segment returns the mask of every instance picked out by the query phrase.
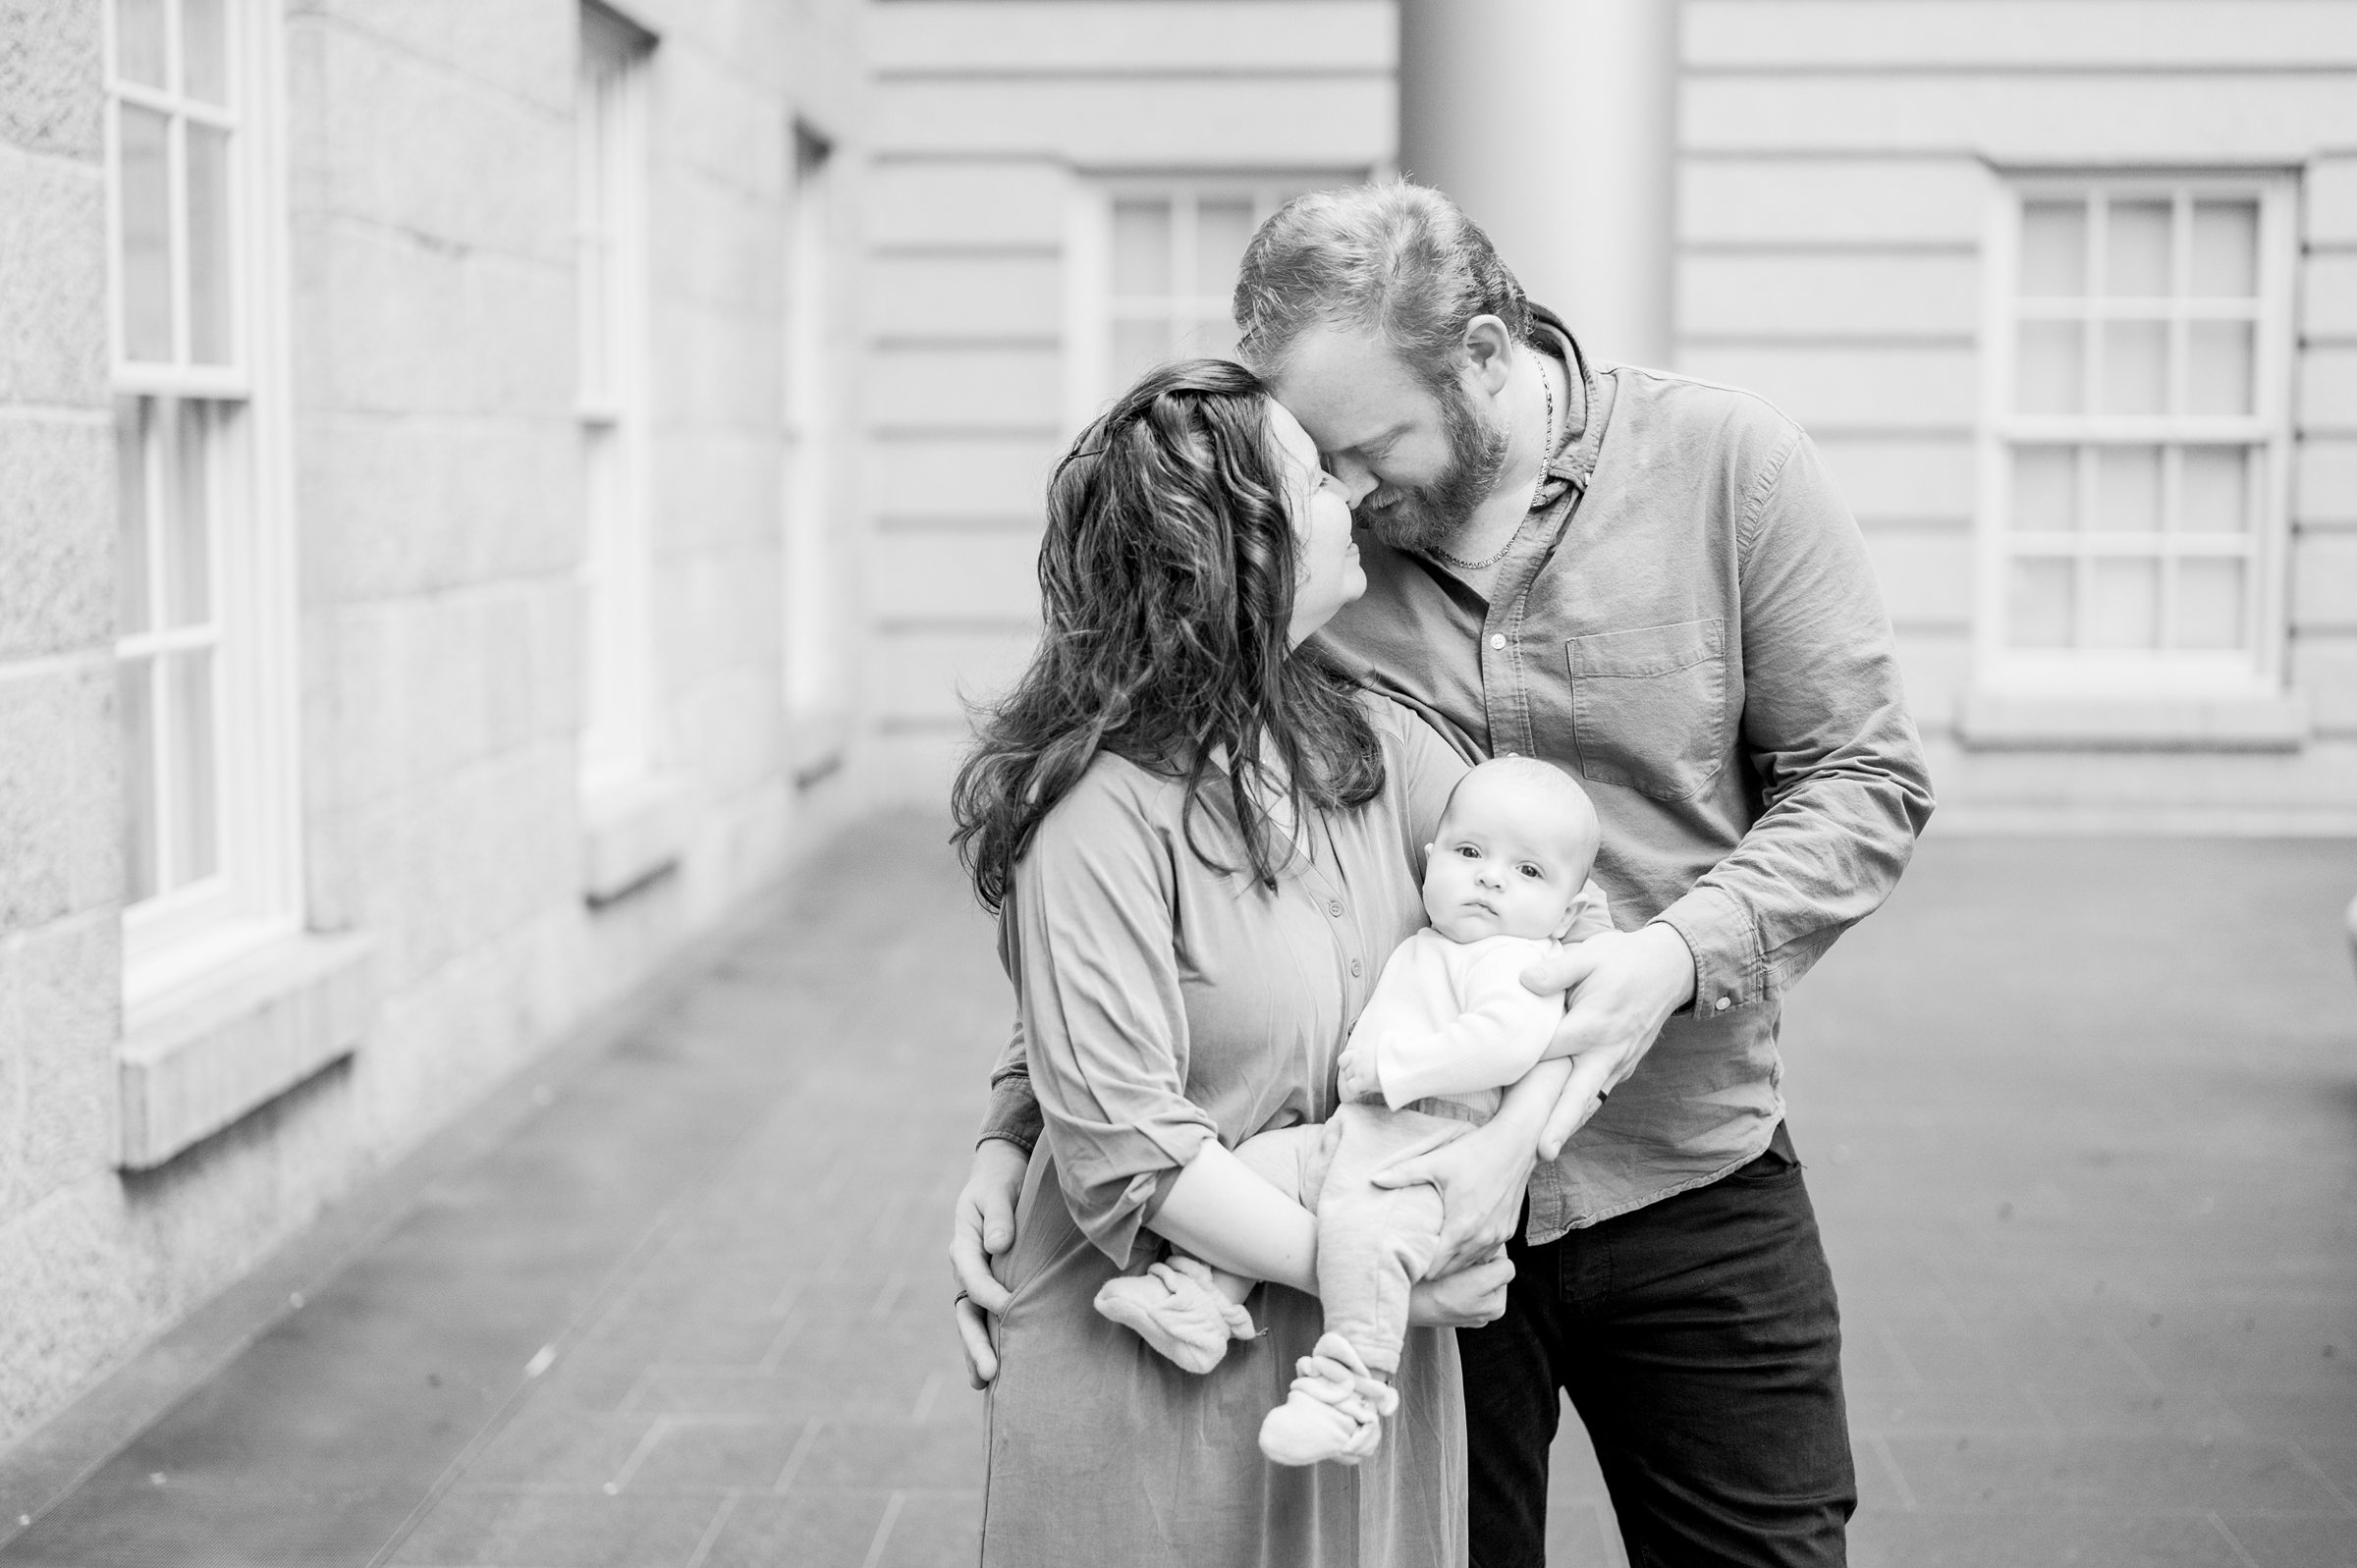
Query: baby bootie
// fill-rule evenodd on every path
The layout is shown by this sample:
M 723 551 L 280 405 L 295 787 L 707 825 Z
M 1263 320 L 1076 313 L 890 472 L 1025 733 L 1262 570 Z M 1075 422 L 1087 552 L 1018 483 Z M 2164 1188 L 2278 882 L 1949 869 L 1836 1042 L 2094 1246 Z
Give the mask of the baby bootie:
M 1301 1358 L 1287 1400 L 1266 1416 L 1258 1440 L 1265 1456 L 1276 1463 L 1298 1467 L 1329 1460 L 1354 1466 L 1380 1446 L 1381 1421 L 1398 1408 L 1398 1390 L 1373 1376 L 1352 1346 L 1338 1333 L 1323 1333 L 1310 1356 Z
M 1117 1276 L 1102 1286 L 1093 1301 L 1097 1313 L 1133 1330 L 1160 1354 L 1184 1370 L 1198 1374 L 1208 1373 L 1222 1361 L 1232 1339 L 1251 1339 L 1256 1331 L 1247 1311 L 1221 1293 L 1207 1265 L 1186 1255 L 1175 1254 L 1167 1261 L 1152 1265 L 1145 1274 Z

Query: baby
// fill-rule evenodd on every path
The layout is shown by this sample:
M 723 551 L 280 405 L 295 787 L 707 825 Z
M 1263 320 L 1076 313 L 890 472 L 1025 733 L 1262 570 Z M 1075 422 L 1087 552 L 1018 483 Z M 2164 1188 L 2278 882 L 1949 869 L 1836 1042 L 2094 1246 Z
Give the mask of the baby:
M 1451 1142 L 1493 1116 L 1508 1088 L 1546 1054 L 1564 1006 L 1562 997 L 1529 993 L 1519 976 L 1553 946 L 1612 929 L 1603 895 L 1587 882 L 1600 838 L 1597 818 L 1584 793 L 1565 772 L 1535 758 L 1499 758 L 1472 769 L 1452 793 L 1428 857 L 1422 892 L 1429 923 L 1392 953 L 1339 1061 L 1341 1106 L 1323 1126 L 1287 1128 L 1248 1140 L 1235 1152 L 1246 1163 L 1314 1210 L 1325 1330 L 1284 1403 L 1267 1416 L 1259 1438 L 1264 1454 L 1278 1463 L 1359 1462 L 1380 1443 L 1381 1418 L 1398 1408 L 1392 1385 L 1406 1332 L 1409 1288 L 1434 1262 L 1443 1209 L 1435 1187 L 1377 1188 L 1370 1178 L 1388 1164 Z M 1205 1373 L 1223 1358 L 1230 1339 L 1254 1332 L 1242 1303 L 1252 1284 L 1177 1251 L 1143 1274 L 1119 1276 L 1101 1288 L 1094 1305 L 1184 1369 Z

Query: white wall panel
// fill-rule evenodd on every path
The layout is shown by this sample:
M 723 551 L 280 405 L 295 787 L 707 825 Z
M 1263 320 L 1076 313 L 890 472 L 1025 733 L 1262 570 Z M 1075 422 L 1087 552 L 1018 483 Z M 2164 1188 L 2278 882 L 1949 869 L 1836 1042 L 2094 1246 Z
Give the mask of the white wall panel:
M 2130 10 L 2116 0 L 1919 0 L 1906 4 L 1862 4 L 1852 0 L 1691 0 L 1684 8 L 1683 57 L 1687 65 L 1743 71 L 1785 66 L 1952 70 L 1970 67 L 2165 69 L 2212 71 L 2226 67 L 2357 66 L 2357 10 L 2339 0 L 2139 0 Z
M 872 337 L 894 340 L 920 338 L 955 339 L 1060 338 L 1065 305 L 1062 261 L 1054 255 L 967 255 L 928 253 L 921 255 L 880 255 L 869 259 L 863 292 Z
M 999 72 L 1023 75 L 1233 72 L 1261 75 L 1290 67 L 1329 72 L 1390 72 L 1397 62 L 1397 10 L 1390 0 L 996 0 L 984 6 L 967 0 L 898 0 L 866 8 L 871 55 L 883 76 L 921 72 L 951 76 Z
M 1035 638 L 1027 632 L 907 631 L 879 635 L 870 695 L 875 713 L 889 724 L 921 721 L 961 723 L 968 700 L 989 700 L 1002 693 L 1027 663 Z
M 2344 152 L 2338 156 L 2318 156 L 2306 173 L 2306 237 L 2311 243 L 2357 245 L 2357 157 Z
M 864 197 L 862 217 L 867 241 L 878 246 L 1029 245 L 1053 248 L 1063 243 L 1069 176 L 1054 163 L 1036 159 L 918 161 L 880 158 L 872 167 Z
M 2357 439 L 2311 437 L 2298 443 L 2292 506 L 2293 515 L 2304 522 L 2327 521 L 2357 524 Z
M 2330 431 L 2337 433 L 2357 433 L 2357 346 L 2349 347 L 2311 347 L 2301 353 L 2296 424 L 2304 431 Z
M 1681 368 L 1698 377 L 1759 393 L 1811 430 L 1961 431 L 1970 429 L 1977 412 L 1977 357 L 1970 349 L 1836 347 L 1696 346 L 1681 357 Z
M 2110 76 L 2054 73 L 2031 76 L 1838 75 L 1688 77 L 1681 95 L 1680 141 L 1690 150 L 1850 151 L 1864 156 L 1975 150 L 1998 159 L 2028 164 L 2130 160 L 2149 163 L 2241 161 L 2295 163 L 2323 144 L 2357 141 L 2357 95 L 2340 74 Z
M 1988 174 L 1979 162 L 1963 158 L 1835 161 L 1735 157 L 1686 159 L 1677 174 L 1677 232 L 1680 243 L 1882 243 L 1979 245 Z
M 1963 632 L 1970 623 L 1973 577 L 1972 539 L 1967 530 L 1877 532 L 1869 535 L 1868 546 L 1890 616 L 1902 634 L 1934 628 Z
M 1965 438 L 1878 440 L 1822 436 L 1814 439 L 1821 455 L 1853 511 L 1869 527 L 1879 521 L 1962 521 L 1971 517 L 1975 494 L 1975 450 Z
M 1205 78 L 1078 79 L 1042 81 L 935 80 L 880 84 L 875 95 L 876 141 L 897 150 L 964 153 L 1037 153 L 1065 158 L 1083 168 L 1364 168 L 1388 159 L 1395 139 L 1397 90 L 1390 77 Z
M 867 603 L 880 607 L 895 635 L 905 634 L 903 628 L 921 622 L 1005 622 L 1010 629 L 1029 629 L 1038 622 L 1037 535 L 1026 532 L 894 531 L 877 536 L 866 550 L 868 576 Z
M 1060 424 L 1062 395 L 1061 356 L 1055 349 L 935 346 L 904 348 L 879 344 L 872 351 L 868 386 L 870 426 L 880 429 L 925 428 L 963 431 L 1012 430 L 1030 432 Z
M 2293 540 L 2291 618 L 2294 626 L 2304 633 L 2329 629 L 2340 633 L 2357 634 L 2357 531 L 2307 531 Z
M 1676 330 L 1680 337 L 1873 339 L 1974 336 L 1981 321 L 1981 271 L 1977 255 L 1872 254 L 1713 253 L 1683 256 L 1676 265 Z
M 2357 339 L 2357 248 L 2346 252 L 2311 254 L 2303 268 L 2301 330 L 2306 338 Z
M 1057 439 L 1010 437 L 878 439 L 869 445 L 866 496 L 878 515 L 887 518 L 1034 519 L 1040 515 L 1046 482 L 1066 445 Z

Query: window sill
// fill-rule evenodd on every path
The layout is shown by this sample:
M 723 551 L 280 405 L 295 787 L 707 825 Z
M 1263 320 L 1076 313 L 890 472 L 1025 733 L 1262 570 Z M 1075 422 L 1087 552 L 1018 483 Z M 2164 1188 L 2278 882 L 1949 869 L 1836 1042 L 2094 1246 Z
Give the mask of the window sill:
M 1981 750 L 2058 750 L 2282 752 L 2298 750 L 2310 732 L 2307 701 L 2298 691 L 2032 693 L 1983 688 L 1966 693 L 1958 719 L 1959 739 L 1969 748 Z
M 601 789 L 584 797 L 583 894 L 593 906 L 611 902 L 677 866 L 685 851 L 689 826 L 688 793 L 684 780 L 676 775 L 657 775 Z
M 118 1164 L 133 1171 L 154 1168 L 197 1142 L 229 1126 L 356 1049 L 376 1001 L 370 937 L 299 935 L 264 947 L 241 962 L 189 984 L 141 1008 L 143 1019 L 117 1048 L 120 1127 Z

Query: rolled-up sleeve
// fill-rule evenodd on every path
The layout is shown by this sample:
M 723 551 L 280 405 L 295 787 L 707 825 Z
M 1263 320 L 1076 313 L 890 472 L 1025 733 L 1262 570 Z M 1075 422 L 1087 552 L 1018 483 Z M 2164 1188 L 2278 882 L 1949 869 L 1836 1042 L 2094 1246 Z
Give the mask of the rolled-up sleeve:
M 1001 920 L 1001 956 L 1017 989 L 1021 1050 L 1063 1193 L 1082 1233 L 1117 1263 L 1126 1263 L 1145 1211 L 1166 1174 L 1181 1167 L 1217 1135 L 1214 1121 L 1184 1092 L 1188 1046 L 1173 916 L 1175 889 L 1171 848 L 1126 799 L 1085 786 L 1059 806 L 1019 864 Z
M 1763 809 L 1737 846 L 1656 918 L 1677 930 L 1696 959 L 1696 1011 L 1720 1011 L 1777 998 L 1827 950 L 1841 932 L 1878 906 L 1902 872 L 1934 805 L 1922 749 L 1903 698 L 1893 635 L 1861 534 L 1810 443 L 1795 430 L 1764 472 L 1740 526 L 1743 698 L 1740 739 L 1759 781 Z

